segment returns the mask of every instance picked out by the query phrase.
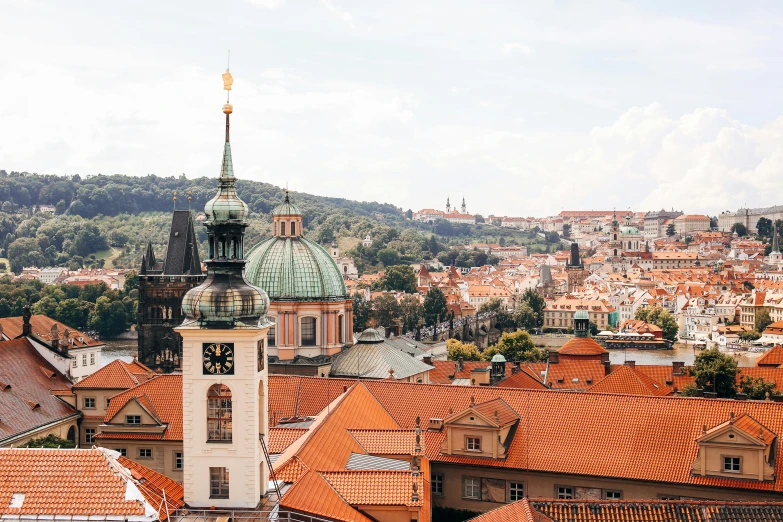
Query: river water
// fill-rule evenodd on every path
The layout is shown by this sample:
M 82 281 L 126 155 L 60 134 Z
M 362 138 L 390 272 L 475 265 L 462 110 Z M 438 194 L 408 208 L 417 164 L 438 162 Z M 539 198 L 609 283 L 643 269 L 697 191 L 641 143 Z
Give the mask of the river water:
M 101 365 L 105 366 L 115 360 L 120 359 L 130 363 L 133 357 L 138 351 L 138 347 L 137 340 L 111 340 L 105 341 L 106 346 L 103 350 L 101 360 Z

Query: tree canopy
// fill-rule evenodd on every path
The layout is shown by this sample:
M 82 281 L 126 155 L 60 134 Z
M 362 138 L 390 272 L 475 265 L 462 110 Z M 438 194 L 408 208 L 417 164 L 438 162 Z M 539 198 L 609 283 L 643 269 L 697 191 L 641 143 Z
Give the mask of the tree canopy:
M 736 394 L 738 365 L 736 360 L 729 355 L 722 353 L 713 348 L 704 350 L 697 355 L 693 366 L 690 370 L 691 375 L 695 377 L 695 386 L 707 392 L 715 392 L 719 398 L 733 398 Z
M 488 361 L 496 353 L 502 354 L 507 361 L 534 362 L 543 362 L 547 360 L 547 352 L 535 346 L 529 333 L 521 330 L 511 333 L 504 333 L 495 345 L 485 350 L 484 356 Z
M 439 288 L 436 287 L 430 288 L 423 302 L 423 311 L 425 324 L 429 327 L 444 321 L 447 315 L 447 308 L 445 296 Z
M 679 327 L 676 320 L 669 311 L 659 306 L 638 309 L 635 315 L 635 319 L 659 326 L 663 331 L 663 337 L 668 340 L 676 341 Z

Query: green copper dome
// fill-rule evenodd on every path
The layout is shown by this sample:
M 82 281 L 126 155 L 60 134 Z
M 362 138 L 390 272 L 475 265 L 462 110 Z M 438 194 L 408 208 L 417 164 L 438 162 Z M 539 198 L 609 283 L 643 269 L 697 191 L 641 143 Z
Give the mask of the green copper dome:
M 288 191 L 286 190 L 285 198 L 283 203 L 274 208 L 271 212 L 271 216 L 281 216 L 302 215 L 302 213 L 298 206 L 290 202 Z
M 295 301 L 310 300 L 347 299 L 347 291 L 338 266 L 326 250 L 316 243 L 301 237 L 272 237 L 255 246 L 248 254 L 245 277 L 251 284 L 264 289 L 271 300 L 291 300 Z
M 637 235 L 640 233 L 638 228 L 637 228 L 633 226 L 623 226 L 621 227 L 620 228 L 620 233 L 626 235 Z

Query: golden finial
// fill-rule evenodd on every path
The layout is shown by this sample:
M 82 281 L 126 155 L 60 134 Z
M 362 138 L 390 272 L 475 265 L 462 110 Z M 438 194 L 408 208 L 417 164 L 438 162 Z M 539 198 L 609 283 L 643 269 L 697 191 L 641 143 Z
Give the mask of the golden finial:
M 229 102 L 230 90 L 231 92 L 233 82 L 233 78 L 229 70 L 228 63 L 226 72 L 222 74 L 224 88 L 227 92 L 227 101 L 223 108 L 224 114 L 231 114 L 233 110 L 232 106 Z M 228 52 L 228 60 L 230 63 L 230 49 Z

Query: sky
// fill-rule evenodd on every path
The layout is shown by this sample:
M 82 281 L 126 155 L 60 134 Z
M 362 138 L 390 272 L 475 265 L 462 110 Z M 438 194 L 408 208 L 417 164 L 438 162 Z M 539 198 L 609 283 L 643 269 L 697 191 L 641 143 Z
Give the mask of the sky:
M 0 0 L 0 169 L 43 173 L 218 176 L 221 162 L 224 94 L 221 78 L 230 48 L 233 158 L 236 176 L 318 195 L 391 203 L 404 209 L 437 208 L 466 199 L 469 213 L 543 217 L 568 209 L 671 209 L 714 215 L 729 209 L 783 204 L 783 2 L 668 0 L 642 1 L 565 1 L 360 0 L 84 1 Z

